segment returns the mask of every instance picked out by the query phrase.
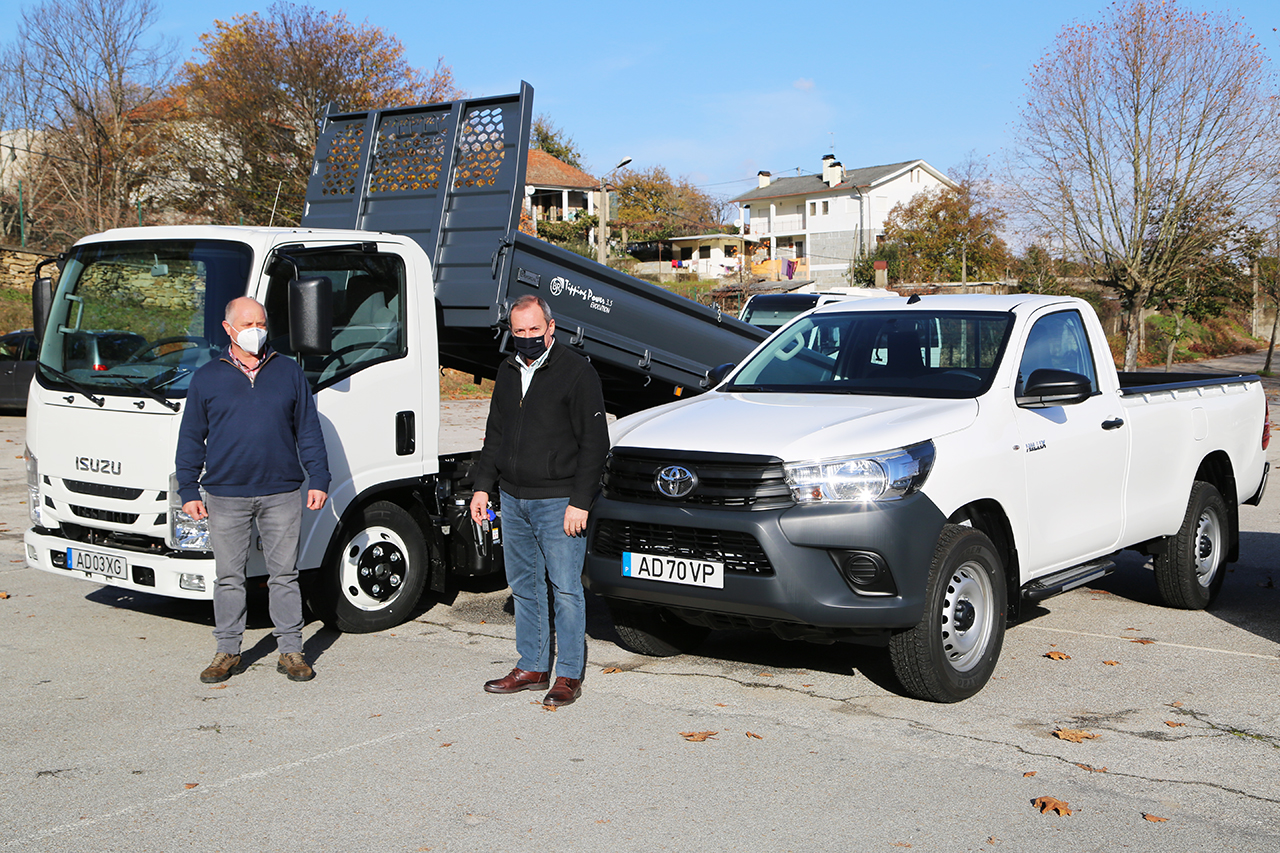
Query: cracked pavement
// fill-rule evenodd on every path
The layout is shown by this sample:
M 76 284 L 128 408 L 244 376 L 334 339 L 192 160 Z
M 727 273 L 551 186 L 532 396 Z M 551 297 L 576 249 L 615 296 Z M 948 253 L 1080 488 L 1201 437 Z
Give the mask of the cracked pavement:
M 213 650 L 209 604 L 163 600 L 26 570 L 16 532 L 25 525 L 21 418 L 0 418 L 0 439 L 14 447 L 0 469 L 0 599 L 0 797 L 0 850 L 132 851 L 301 849 L 310 851 L 785 850 L 1269 850 L 1280 844 L 1280 599 L 1273 583 L 1280 563 L 1280 492 L 1242 513 L 1242 560 L 1233 566 L 1217 607 L 1206 612 L 1172 611 L 1156 605 L 1153 579 L 1139 556 L 1122 555 L 1118 574 L 1045 602 L 1009 631 L 994 679 L 978 696 L 953 706 L 922 703 L 899 696 L 881 650 L 848 645 L 813 645 L 747 632 L 716 632 L 692 655 L 650 659 L 619 648 L 602 601 L 588 600 L 589 663 L 582 699 L 553 713 L 542 709 L 537 693 L 491 696 L 479 688 L 514 665 L 514 626 L 505 590 L 473 581 L 389 632 L 344 636 L 308 623 L 304 639 L 318 678 L 294 684 L 275 672 L 265 600 L 252 601 L 244 654 L 248 670 L 219 686 L 196 679 Z M 442 450 L 465 449 L 484 420 L 473 406 L 453 400 L 445 409 L 461 425 Z M 1030 802 L 1045 795 L 1069 803 L 1070 816 L 1039 812 Z M 1053 734 L 1069 728 L 1097 736 L 1074 743 Z M 681 732 L 716 732 L 704 742 L 687 742 Z

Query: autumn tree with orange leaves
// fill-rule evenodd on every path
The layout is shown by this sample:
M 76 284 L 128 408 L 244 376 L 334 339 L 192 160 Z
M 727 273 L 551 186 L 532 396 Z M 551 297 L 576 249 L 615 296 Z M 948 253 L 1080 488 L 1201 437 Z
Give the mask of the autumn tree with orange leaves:
M 1174 2 L 1136 2 L 1113 3 L 1096 21 L 1068 25 L 1028 76 L 1026 101 L 1020 112 L 1015 156 L 1022 215 L 1036 233 L 1052 234 L 1102 281 L 1117 292 L 1129 317 L 1124 359 L 1125 370 L 1136 370 L 1142 312 L 1210 246 L 1221 244 L 1231 230 L 1252 219 L 1273 199 L 1280 168 L 1280 100 L 1263 48 L 1239 19 L 1223 12 L 1189 12 Z M 1205 199 L 1232 216 L 1196 217 Z
M 190 141 L 188 209 L 210 211 L 218 221 L 252 224 L 297 224 L 301 215 L 307 180 L 327 104 L 344 111 L 446 101 L 462 96 L 443 57 L 429 74 L 406 63 L 404 47 L 395 36 L 367 23 L 352 24 L 342 12 L 331 14 L 308 6 L 280 1 L 262 15 L 257 12 L 214 23 L 214 30 L 200 37 L 203 60 L 186 64 L 178 91 L 198 132 Z

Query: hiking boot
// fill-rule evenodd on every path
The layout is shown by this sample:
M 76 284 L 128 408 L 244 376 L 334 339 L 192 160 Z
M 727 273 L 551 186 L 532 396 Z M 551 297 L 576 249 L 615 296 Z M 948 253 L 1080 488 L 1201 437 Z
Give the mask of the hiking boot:
M 234 655 L 227 653 L 219 652 L 214 655 L 212 663 L 200 673 L 200 681 L 204 683 L 218 683 L 228 680 L 233 674 L 237 674 L 243 671 L 240 667 L 241 659 L 240 655 Z
M 286 675 L 290 681 L 308 681 L 315 677 L 314 670 L 310 667 L 301 653 L 282 653 L 277 664 L 277 671 Z

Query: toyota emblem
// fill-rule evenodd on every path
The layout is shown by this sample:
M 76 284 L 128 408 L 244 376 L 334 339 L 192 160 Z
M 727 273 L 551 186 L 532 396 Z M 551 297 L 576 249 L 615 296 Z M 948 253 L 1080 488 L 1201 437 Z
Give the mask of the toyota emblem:
M 697 476 L 685 467 L 677 465 L 669 465 L 659 470 L 655 476 L 654 483 L 656 488 L 662 495 L 672 498 L 682 498 L 690 494 L 697 484 Z

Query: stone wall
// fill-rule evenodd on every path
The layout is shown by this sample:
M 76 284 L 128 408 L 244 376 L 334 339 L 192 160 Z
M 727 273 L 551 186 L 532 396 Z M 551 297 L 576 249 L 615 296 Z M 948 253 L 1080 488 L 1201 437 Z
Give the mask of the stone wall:
M 21 290 L 29 292 L 34 280 L 34 270 L 38 263 L 49 258 L 54 257 L 53 253 L 41 252 L 9 246 L 0 245 L 0 287 Z M 56 276 L 56 267 L 50 266 L 45 268 L 45 272 Z

